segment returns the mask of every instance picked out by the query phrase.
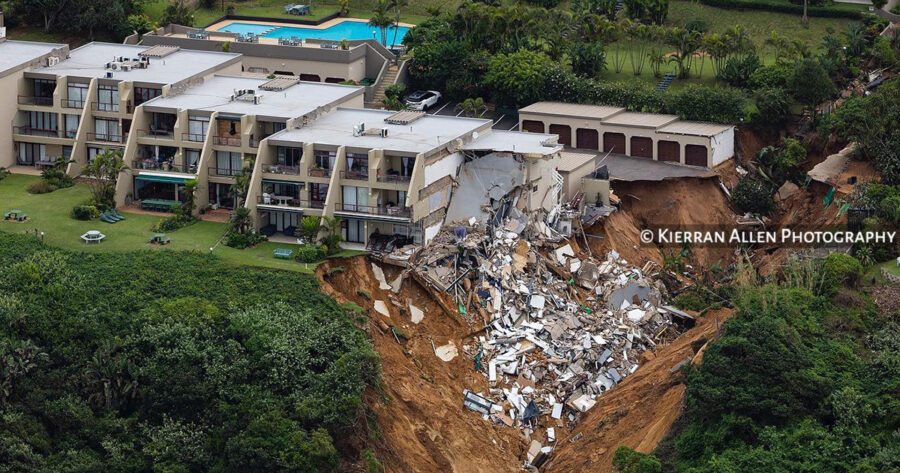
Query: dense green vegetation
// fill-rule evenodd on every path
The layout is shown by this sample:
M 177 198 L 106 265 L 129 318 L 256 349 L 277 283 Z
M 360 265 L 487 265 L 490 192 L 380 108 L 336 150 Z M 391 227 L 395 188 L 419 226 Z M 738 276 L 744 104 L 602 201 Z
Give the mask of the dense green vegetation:
M 238 269 L 211 256 L 195 253 L 149 252 L 90 254 L 51 249 L 30 237 L 0 233 L 0 402 L 0 472 L 311 472 L 332 470 L 340 457 L 341 440 L 350 436 L 359 417 L 364 389 L 378 381 L 379 361 L 366 336 L 334 301 L 319 292 L 313 277 L 277 271 Z
M 891 472 L 900 470 L 900 395 L 900 325 L 895 314 L 880 313 L 852 288 L 859 280 L 861 265 L 845 254 L 835 254 L 827 258 L 820 269 L 798 265 L 786 269 L 782 284 L 741 289 L 734 299 L 737 314 L 725 324 L 721 335 L 707 346 L 700 367 L 687 373 L 687 414 L 675 436 L 656 451 L 668 471 L 696 473 L 762 471 L 805 472 Z

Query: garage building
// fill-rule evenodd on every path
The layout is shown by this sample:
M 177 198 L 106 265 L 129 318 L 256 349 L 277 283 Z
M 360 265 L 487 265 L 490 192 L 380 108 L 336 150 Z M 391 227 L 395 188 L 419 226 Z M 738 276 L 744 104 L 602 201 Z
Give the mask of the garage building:
M 558 134 L 558 142 L 568 147 L 700 167 L 713 167 L 734 156 L 734 127 L 730 125 L 680 120 L 676 115 L 671 115 L 630 112 L 623 108 L 599 105 L 588 105 L 554 102 L 539 102 L 519 110 L 520 130 L 529 132 Z

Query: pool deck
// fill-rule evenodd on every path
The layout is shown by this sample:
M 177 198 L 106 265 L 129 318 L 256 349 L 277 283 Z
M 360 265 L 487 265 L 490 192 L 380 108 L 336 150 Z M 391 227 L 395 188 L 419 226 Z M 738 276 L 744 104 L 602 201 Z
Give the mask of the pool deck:
M 210 31 L 218 31 L 234 23 L 261 25 L 266 26 L 281 27 L 304 28 L 324 30 L 345 21 L 368 23 L 367 19 L 340 17 L 342 18 L 335 18 L 317 25 L 303 25 L 292 23 L 280 22 L 276 19 L 264 21 L 244 20 L 225 20 L 206 27 L 205 30 Z M 400 22 L 398 26 L 412 28 L 416 26 L 413 24 Z M 273 43 L 277 44 L 277 40 Z

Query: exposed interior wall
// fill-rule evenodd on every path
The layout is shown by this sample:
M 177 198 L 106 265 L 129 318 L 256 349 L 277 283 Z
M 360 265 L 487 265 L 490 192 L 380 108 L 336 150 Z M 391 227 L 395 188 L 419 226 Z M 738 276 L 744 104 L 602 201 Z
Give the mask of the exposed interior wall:
M 424 181 L 422 187 L 427 186 L 440 179 L 448 175 L 455 177 L 459 167 L 463 162 L 463 158 L 462 154 L 457 152 L 449 155 L 437 161 L 425 166 L 424 171 Z
M 711 166 L 715 166 L 734 156 L 734 127 L 732 127 L 727 130 L 719 134 L 712 137 L 710 141 L 712 149 Z

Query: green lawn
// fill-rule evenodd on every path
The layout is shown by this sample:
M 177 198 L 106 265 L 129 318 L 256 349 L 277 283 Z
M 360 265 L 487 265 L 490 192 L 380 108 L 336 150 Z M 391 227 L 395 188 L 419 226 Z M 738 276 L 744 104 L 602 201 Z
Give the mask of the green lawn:
M 900 276 L 900 266 L 898 266 L 896 260 L 889 260 L 889 261 L 882 263 L 879 266 L 878 264 L 879 272 L 881 268 L 886 269 L 890 273 L 895 275 Z
M 297 247 L 289 244 L 265 242 L 252 249 L 240 250 L 224 246 L 218 242 L 226 230 L 226 224 L 204 221 L 168 234 L 172 243 L 163 247 L 149 244 L 148 240 L 154 233 L 151 229 L 162 217 L 140 214 L 126 213 L 126 220 L 111 225 L 100 221 L 81 221 L 70 218 L 69 213 L 73 206 L 88 200 L 90 196 L 89 188 L 82 184 L 48 194 L 38 195 L 28 194 L 24 188 L 38 177 L 12 174 L 0 181 L 0 200 L 4 207 L 0 212 L 4 213 L 13 209 L 23 210 L 30 218 L 27 222 L 19 223 L 0 221 L 0 231 L 15 233 L 34 232 L 43 232 L 45 242 L 56 247 L 91 252 L 122 252 L 140 249 L 167 250 L 183 250 L 208 252 L 214 247 L 213 253 L 225 260 L 236 265 L 256 266 L 312 273 L 316 264 L 307 265 L 290 260 L 274 259 L 273 250 L 278 247 Z M 101 243 L 86 245 L 79 237 L 89 230 L 100 230 L 106 237 Z M 344 252 L 336 256 L 351 256 L 360 252 Z

